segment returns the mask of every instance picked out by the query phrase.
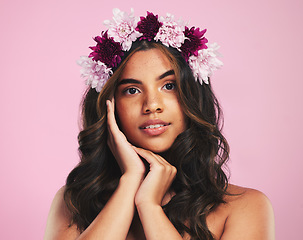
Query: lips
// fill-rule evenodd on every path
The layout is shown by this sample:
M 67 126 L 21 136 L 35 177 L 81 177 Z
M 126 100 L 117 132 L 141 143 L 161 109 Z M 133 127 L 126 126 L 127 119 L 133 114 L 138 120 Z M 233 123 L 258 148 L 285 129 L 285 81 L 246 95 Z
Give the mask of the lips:
M 161 134 L 165 132 L 168 128 L 170 124 L 171 123 L 168 123 L 158 119 L 154 119 L 156 120 L 149 120 L 143 123 L 139 128 L 142 131 L 146 134 L 152 136 L 156 136 Z

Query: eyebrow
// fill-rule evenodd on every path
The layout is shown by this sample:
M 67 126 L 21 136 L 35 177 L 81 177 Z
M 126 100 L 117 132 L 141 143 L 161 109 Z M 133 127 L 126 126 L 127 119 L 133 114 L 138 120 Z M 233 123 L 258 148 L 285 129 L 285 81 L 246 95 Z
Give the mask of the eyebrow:
M 142 84 L 142 81 L 131 78 L 124 78 L 126 79 L 122 79 L 118 84 L 118 86 L 124 84 Z M 158 80 L 160 80 L 168 76 L 176 74 L 174 72 L 174 70 L 168 70 L 168 71 L 160 75 L 157 79 Z
M 174 72 L 174 70 L 170 70 L 166 72 L 159 76 L 158 80 L 160 80 L 168 76 L 176 74 Z

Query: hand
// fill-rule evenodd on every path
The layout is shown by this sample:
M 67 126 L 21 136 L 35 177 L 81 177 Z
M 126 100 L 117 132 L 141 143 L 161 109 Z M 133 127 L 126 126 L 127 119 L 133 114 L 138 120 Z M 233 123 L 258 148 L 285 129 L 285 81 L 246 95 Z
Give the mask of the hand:
M 162 157 L 150 151 L 141 148 L 133 147 L 134 150 L 150 164 L 150 170 L 141 185 L 136 194 L 135 199 L 135 203 L 137 207 L 145 206 L 149 204 L 161 206 L 162 201 L 165 195 L 169 189 L 176 175 L 177 171 L 175 167 L 170 164 Z
M 130 173 L 130 174 L 139 176 L 143 179 L 145 172 L 145 167 L 143 162 L 132 146 L 127 140 L 125 136 L 119 129 L 115 119 L 114 110 L 114 97 L 111 101 L 109 100 L 106 101 L 108 114 L 107 115 L 108 137 L 107 143 L 117 162 L 121 170 L 122 174 L 126 174 Z

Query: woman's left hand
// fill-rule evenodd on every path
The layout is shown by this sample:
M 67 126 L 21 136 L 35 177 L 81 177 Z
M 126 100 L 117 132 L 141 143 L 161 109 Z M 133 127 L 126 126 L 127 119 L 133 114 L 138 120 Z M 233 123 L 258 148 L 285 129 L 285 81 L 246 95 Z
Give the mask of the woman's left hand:
M 159 155 L 147 150 L 141 148 L 133 147 L 135 151 L 149 163 L 150 169 L 141 185 L 138 190 L 135 197 L 135 203 L 137 208 L 148 205 L 156 205 L 161 206 L 162 201 L 165 195 L 169 189 L 175 177 L 177 172 L 176 168 L 167 162 L 164 158 Z

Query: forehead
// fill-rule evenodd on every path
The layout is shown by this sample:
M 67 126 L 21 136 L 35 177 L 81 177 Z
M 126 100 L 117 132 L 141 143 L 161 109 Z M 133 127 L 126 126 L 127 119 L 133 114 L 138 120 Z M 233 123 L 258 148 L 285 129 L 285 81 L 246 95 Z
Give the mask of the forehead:
M 166 55 L 158 49 L 151 49 L 149 50 L 143 51 L 139 51 L 133 54 L 126 64 L 124 69 L 121 74 L 120 79 L 123 78 L 139 78 L 143 77 L 148 74 L 148 75 L 152 75 L 159 76 L 165 72 L 172 69 L 171 63 L 170 62 Z

